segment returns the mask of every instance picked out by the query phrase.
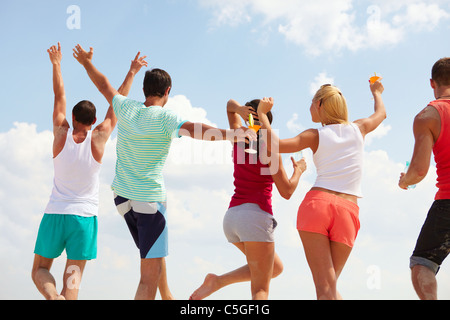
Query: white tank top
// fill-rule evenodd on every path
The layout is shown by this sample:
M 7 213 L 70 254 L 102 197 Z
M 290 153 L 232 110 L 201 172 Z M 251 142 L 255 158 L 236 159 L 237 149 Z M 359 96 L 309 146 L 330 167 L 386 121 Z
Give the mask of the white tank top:
M 327 125 L 318 129 L 319 135 L 319 146 L 313 157 L 317 172 L 317 178 L 314 187 L 318 187 L 323 188 L 337 192 L 353 195 L 358 197 L 362 197 L 361 186 L 364 146 L 364 139 L 358 126 L 353 123 L 348 124 L 343 124 Z
M 96 216 L 98 212 L 99 175 L 101 164 L 94 159 L 91 149 L 91 145 L 92 131 L 88 131 L 86 138 L 82 143 L 77 144 L 72 137 L 73 129 L 68 129 L 66 140 L 63 150 L 53 159 L 54 167 L 54 184 L 50 200 L 45 210 L 45 213 L 52 214 L 69 214 L 87 217 Z

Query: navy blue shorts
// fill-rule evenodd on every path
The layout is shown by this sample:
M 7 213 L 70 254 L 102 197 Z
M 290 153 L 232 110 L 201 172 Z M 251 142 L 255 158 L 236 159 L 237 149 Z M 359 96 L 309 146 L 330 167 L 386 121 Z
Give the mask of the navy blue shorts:
M 433 204 L 428 213 L 428 215 L 419 235 L 413 254 L 410 260 L 410 266 L 411 268 L 416 265 L 422 265 L 427 267 L 437 273 L 442 263 L 450 252 L 450 200 L 444 199 L 446 200 L 436 200 Z
M 145 202 L 130 200 L 115 194 L 114 202 L 118 211 L 124 218 L 137 247 L 140 251 L 140 255 L 142 259 L 153 258 L 160 258 L 168 255 L 168 233 L 166 221 L 166 203 L 158 202 Z

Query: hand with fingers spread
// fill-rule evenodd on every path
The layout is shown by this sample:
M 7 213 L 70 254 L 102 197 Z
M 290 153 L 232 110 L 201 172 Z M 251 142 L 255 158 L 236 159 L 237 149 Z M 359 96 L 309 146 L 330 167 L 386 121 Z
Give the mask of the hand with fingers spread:
M 90 62 L 92 61 L 93 53 L 93 49 L 91 46 L 89 52 L 87 52 L 82 48 L 80 44 L 76 44 L 78 45 L 73 49 L 73 55 L 78 62 L 82 65 L 84 66 L 86 62 Z
M 60 64 L 62 59 L 62 55 L 60 42 L 58 42 L 58 46 L 52 45 L 47 51 L 49 54 L 50 60 L 53 65 L 58 64 Z
M 139 57 L 141 53 L 139 51 L 133 61 L 131 63 L 130 72 L 137 74 L 143 66 L 147 67 L 148 65 L 147 61 L 143 60 L 148 57 L 147 56 Z

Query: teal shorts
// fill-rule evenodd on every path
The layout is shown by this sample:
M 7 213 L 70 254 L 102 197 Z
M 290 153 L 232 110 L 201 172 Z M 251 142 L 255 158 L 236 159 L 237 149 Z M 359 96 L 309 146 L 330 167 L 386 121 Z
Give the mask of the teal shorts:
M 75 215 L 53 214 L 44 214 L 40 225 L 35 247 L 34 253 L 49 259 L 57 258 L 66 248 L 67 258 L 71 260 L 88 260 L 95 259 L 97 255 L 97 234 L 98 230 L 97 217 L 83 217 Z

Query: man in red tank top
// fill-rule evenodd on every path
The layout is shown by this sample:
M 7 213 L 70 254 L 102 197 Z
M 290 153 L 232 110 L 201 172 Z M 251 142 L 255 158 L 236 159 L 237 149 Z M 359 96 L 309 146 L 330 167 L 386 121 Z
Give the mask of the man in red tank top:
M 415 145 L 410 167 L 406 174 L 402 173 L 400 177 L 399 188 L 406 189 L 411 185 L 415 185 L 424 179 L 430 166 L 431 151 L 434 154 L 437 172 L 437 183 L 438 191 L 435 197 L 435 201 L 430 209 L 417 241 L 410 263 L 413 285 L 420 299 L 437 299 L 437 286 L 436 275 L 443 261 L 448 255 L 450 251 L 450 116 L 450 58 L 443 58 L 436 62 L 432 70 L 432 77 L 430 81 L 436 100 L 432 102 L 415 117 L 413 128 L 415 139 Z

